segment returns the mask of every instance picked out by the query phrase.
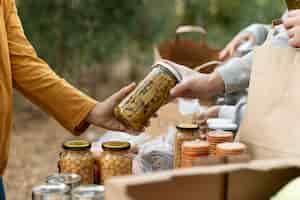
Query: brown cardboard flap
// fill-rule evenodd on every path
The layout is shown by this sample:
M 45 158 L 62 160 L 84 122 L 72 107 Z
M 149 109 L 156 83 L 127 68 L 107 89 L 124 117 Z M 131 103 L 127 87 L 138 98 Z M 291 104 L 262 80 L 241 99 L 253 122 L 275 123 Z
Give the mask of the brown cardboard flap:
M 188 169 L 181 169 L 138 176 L 118 177 L 110 179 L 106 183 L 106 199 L 109 200 L 154 200 L 163 200 L 170 199 L 174 200 L 185 199 L 197 200 L 201 199 L 216 200 L 221 200 L 226 199 L 233 200 L 248 199 L 263 200 L 270 197 L 281 187 L 293 178 L 300 175 L 300 160 L 292 159 L 286 159 L 282 160 L 263 160 L 253 161 L 246 164 L 233 164 L 214 166 L 197 167 Z

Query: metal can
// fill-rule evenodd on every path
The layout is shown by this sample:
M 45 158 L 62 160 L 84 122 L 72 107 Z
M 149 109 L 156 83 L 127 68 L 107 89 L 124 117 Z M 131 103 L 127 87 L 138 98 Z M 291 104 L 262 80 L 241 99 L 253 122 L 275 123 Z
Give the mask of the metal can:
M 63 146 L 64 150 L 60 155 L 59 165 L 61 174 L 62 173 L 73 173 L 78 174 L 80 175 L 82 179 L 81 183 L 84 184 L 93 184 L 94 182 L 94 171 L 95 161 L 93 156 L 90 150 L 91 146 L 91 143 L 85 140 L 69 140 L 65 142 L 64 142 Z
M 55 174 L 47 177 L 47 183 L 50 184 L 61 184 L 61 183 L 65 184 L 70 187 L 71 190 L 79 186 L 81 182 L 81 178 L 82 179 L 80 175 L 73 173 L 62 173 L 58 174 Z
M 300 0 L 286 0 L 286 4 L 287 4 L 289 10 L 300 9 Z
M 104 186 L 94 185 L 83 185 L 78 187 L 72 191 L 72 200 L 104 200 Z
M 63 184 L 45 184 L 43 185 L 37 186 L 32 189 L 32 200 L 71 200 L 71 198 L 68 193 L 70 192 L 70 188 L 67 185 Z
M 171 63 L 161 61 L 157 63 L 153 66 L 152 70 L 141 83 L 139 83 L 135 90 L 131 93 L 115 108 L 114 113 L 117 118 L 125 124 L 126 124 L 135 130 L 141 130 L 154 113 L 168 100 L 170 90 L 179 82 L 182 80 L 181 74 L 172 67 Z
M 132 174 L 132 169 L 133 155 L 130 151 L 130 143 L 126 142 L 116 141 L 109 141 L 111 142 L 106 142 L 102 144 L 103 152 L 101 155 L 100 164 L 101 178 L 101 182 L 104 183 L 104 181 L 113 176 L 117 176 L 128 175 Z
M 174 168 L 180 168 L 181 164 L 182 148 L 182 144 L 186 141 L 190 141 L 198 139 L 200 139 L 200 137 L 199 126 L 195 124 L 180 124 L 176 126 L 177 130 L 176 135 L 175 133 L 174 150 Z

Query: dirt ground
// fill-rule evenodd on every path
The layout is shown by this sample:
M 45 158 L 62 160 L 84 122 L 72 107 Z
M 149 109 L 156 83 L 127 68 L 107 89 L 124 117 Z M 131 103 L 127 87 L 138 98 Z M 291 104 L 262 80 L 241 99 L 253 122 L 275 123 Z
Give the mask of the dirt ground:
M 7 200 L 31 200 L 31 190 L 33 186 L 44 182 L 47 176 L 57 172 L 57 165 L 58 155 L 61 149 L 61 145 L 63 141 L 69 138 L 73 138 L 74 137 L 56 122 L 54 120 L 45 118 L 37 120 L 38 119 L 28 119 L 28 117 L 19 117 L 15 121 L 11 141 L 11 148 L 9 162 L 4 178 L 7 196 Z M 93 139 L 99 133 L 104 131 L 92 128 L 81 137 L 86 137 Z

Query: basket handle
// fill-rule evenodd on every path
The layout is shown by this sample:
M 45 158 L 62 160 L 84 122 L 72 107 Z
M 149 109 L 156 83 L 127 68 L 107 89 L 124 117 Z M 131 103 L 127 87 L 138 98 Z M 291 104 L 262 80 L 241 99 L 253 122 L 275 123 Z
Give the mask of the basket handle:
M 195 68 L 194 71 L 200 72 L 198 71 L 202 70 L 203 70 L 203 69 L 212 65 L 219 65 L 223 63 L 220 61 L 211 61 L 206 63 L 205 63 Z
M 203 27 L 199 26 L 183 25 L 185 26 L 178 26 L 178 28 L 176 30 L 176 40 L 179 40 L 180 39 L 180 35 L 183 33 L 191 33 L 193 32 L 200 33 L 200 35 L 205 37 L 207 33 L 207 32 Z

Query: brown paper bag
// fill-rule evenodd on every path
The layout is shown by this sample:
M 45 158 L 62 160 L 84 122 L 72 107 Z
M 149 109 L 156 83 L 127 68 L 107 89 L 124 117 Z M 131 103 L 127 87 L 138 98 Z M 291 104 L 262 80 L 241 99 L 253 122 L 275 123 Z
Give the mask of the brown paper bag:
M 249 145 L 249 148 L 254 157 L 258 159 L 264 159 L 278 157 L 296 156 L 300 157 L 300 51 L 290 47 L 274 47 L 271 43 L 269 38 L 264 45 L 255 49 L 254 54 L 248 101 L 248 105 L 246 115 L 242 123 L 239 134 L 240 140 Z

